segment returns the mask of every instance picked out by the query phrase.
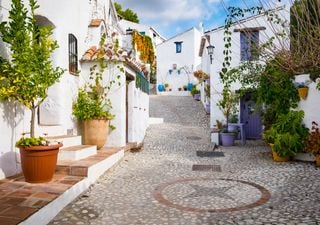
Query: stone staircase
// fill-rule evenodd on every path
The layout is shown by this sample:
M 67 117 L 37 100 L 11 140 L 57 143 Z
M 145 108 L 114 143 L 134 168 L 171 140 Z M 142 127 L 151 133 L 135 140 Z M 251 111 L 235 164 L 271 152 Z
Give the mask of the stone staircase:
M 34 225 L 32 224 L 44 225 L 50 222 L 61 210 L 84 192 L 102 175 L 109 169 L 116 164 L 123 158 L 124 154 L 128 147 L 128 146 L 121 148 L 104 148 L 97 150 L 96 146 L 86 145 L 82 145 L 82 137 L 73 135 L 63 135 L 59 136 L 55 136 L 49 137 L 46 139 L 62 142 L 64 146 L 59 150 L 58 160 L 55 177 L 59 176 L 66 177 L 73 180 L 78 180 L 71 187 L 55 199 L 22 222 L 21 225 Z
M 72 176 L 81 176 L 86 177 L 94 182 L 101 175 L 115 164 L 124 156 L 125 148 L 103 148 L 97 151 L 97 147 L 93 145 L 82 145 L 82 137 L 74 135 L 64 135 L 58 136 L 48 137 L 49 140 L 62 142 L 63 146 L 59 152 L 57 166 L 57 172 L 66 174 Z

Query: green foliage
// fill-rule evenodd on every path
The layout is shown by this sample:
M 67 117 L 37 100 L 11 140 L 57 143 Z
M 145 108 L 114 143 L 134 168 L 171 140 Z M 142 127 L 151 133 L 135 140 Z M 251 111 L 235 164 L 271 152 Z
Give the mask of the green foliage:
M 199 94 L 200 94 L 200 90 L 197 89 L 196 86 L 193 86 L 190 91 L 190 92 L 192 95 Z
M 274 124 L 280 114 L 287 114 L 291 108 L 296 108 L 299 101 L 299 97 L 296 89 L 293 82 L 293 75 L 281 70 L 278 66 L 271 61 L 268 64 L 262 74 L 258 78 L 257 88 L 255 94 L 256 100 L 258 105 L 264 106 L 264 110 L 262 114 L 262 117 L 265 128 L 267 129 L 273 124 Z
M 79 89 L 77 99 L 74 103 L 72 108 L 73 114 L 78 120 L 103 119 L 111 120 L 115 117 L 109 112 L 112 108 L 112 104 L 110 99 L 109 99 L 108 95 L 112 87 L 117 84 L 119 87 L 121 84 L 119 81 L 120 75 L 110 78 L 110 80 L 104 84 L 103 77 L 104 72 L 107 67 L 107 63 L 103 57 L 104 53 L 103 47 L 106 39 L 105 33 L 100 40 L 100 47 L 101 53 L 98 53 L 98 59 L 98 63 L 94 65 L 90 68 L 90 73 L 89 80 L 91 81 L 84 85 L 84 87 Z M 124 71 L 122 67 L 118 66 L 116 67 L 122 72 Z
M 170 84 L 166 83 L 164 84 L 165 88 L 168 88 L 170 86 L 168 85 Z
M 47 92 L 48 88 L 58 81 L 63 72 L 61 68 L 57 67 L 53 67 L 51 60 L 51 55 L 58 46 L 56 41 L 51 39 L 52 29 L 49 27 L 39 27 L 36 22 L 35 11 L 39 7 L 35 0 L 29 0 L 30 11 L 28 11 L 28 6 L 24 5 L 22 0 L 12 0 L 11 8 L 9 12 L 9 22 L 2 22 L 0 25 L 0 31 L 2 39 L 9 47 L 11 51 L 11 59 L 9 60 L 0 57 L 0 99 L 11 99 L 20 103 L 32 111 L 30 135 L 34 138 L 34 131 L 35 111 L 47 96 Z
M 137 23 L 139 23 L 139 19 L 136 13 L 130 9 L 123 10 L 121 5 L 119 3 L 115 2 L 114 5 L 116 10 L 118 14 L 119 15 L 126 20 Z
M 314 120 L 312 123 L 312 127 L 311 131 L 308 136 L 306 140 L 306 144 L 304 150 L 305 152 L 309 152 L 315 155 L 320 155 L 320 132 L 318 122 L 317 124 Z
M 32 138 L 33 137 L 27 138 L 23 137 L 19 139 L 16 143 L 16 147 L 27 146 L 35 146 L 46 145 L 46 139 L 44 137 Z
M 304 115 L 304 111 L 290 111 L 286 114 L 282 114 L 278 116 L 277 120 L 264 134 L 264 139 L 269 143 L 274 143 L 274 149 L 281 157 L 292 156 L 299 152 L 303 150 L 304 146 L 304 141 L 308 134 L 308 130 L 302 123 Z
M 228 127 L 229 120 L 231 115 L 232 115 L 238 112 L 237 106 L 239 102 L 239 95 L 234 92 L 230 91 L 228 88 L 224 88 L 223 92 L 222 93 L 223 98 L 222 99 L 218 101 L 217 106 L 219 107 L 226 119 L 226 127 Z

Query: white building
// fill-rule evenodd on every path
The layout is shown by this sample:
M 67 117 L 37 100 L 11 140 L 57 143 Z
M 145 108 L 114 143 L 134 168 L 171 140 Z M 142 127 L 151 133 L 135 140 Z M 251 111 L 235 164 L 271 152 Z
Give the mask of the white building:
M 226 122 L 225 118 L 217 105 L 218 101 L 222 98 L 223 85 L 219 74 L 222 68 L 224 56 L 224 27 L 219 27 L 212 30 L 205 32 L 201 42 L 199 54 L 202 58 L 202 62 L 200 68 L 204 71 L 210 74 L 211 98 L 211 109 L 210 124 L 211 128 L 215 127 L 218 121 Z M 242 62 L 249 60 L 253 60 L 259 63 L 265 63 L 258 59 L 250 59 L 251 55 L 243 54 L 245 45 L 245 43 L 252 41 L 260 45 L 266 42 L 269 38 L 274 37 L 276 32 L 281 30 L 280 26 L 270 22 L 264 14 L 253 16 L 233 23 L 230 29 L 232 41 L 232 53 L 231 68 L 240 66 Z M 261 138 L 262 129 L 263 129 L 260 117 L 257 113 L 251 113 L 255 106 L 255 103 L 249 94 L 240 99 L 238 120 L 245 125 L 244 126 L 247 138 L 257 139 Z M 320 92 L 315 89 L 316 84 L 313 81 L 309 86 L 309 96 L 307 100 L 304 100 L 299 103 L 299 108 L 305 111 L 304 123 L 310 128 L 312 121 L 320 121 L 320 116 L 316 108 L 317 102 L 320 98 Z M 278 7 L 272 11 L 279 16 L 282 21 L 290 22 L 290 8 L 282 7 Z M 210 57 L 206 49 L 210 45 L 215 46 L 212 63 L 210 63 Z M 296 76 L 296 81 L 300 82 L 308 80 L 308 75 Z M 238 83 L 233 83 L 231 89 L 235 91 L 239 90 L 242 84 Z M 276 46 L 283 41 L 280 36 L 277 36 L 274 43 Z
M 129 33 L 133 31 L 131 30 L 136 30 L 141 34 L 149 36 L 151 38 L 152 38 L 154 45 L 154 47 L 159 44 L 160 44 L 166 40 L 163 36 L 156 31 L 153 27 L 146 25 L 132 22 L 124 19 L 120 19 L 119 24 L 123 31 L 124 31 L 127 33 Z
M 201 42 L 199 54 L 202 58 L 201 69 L 210 74 L 210 94 L 211 110 L 210 122 L 211 128 L 216 127 L 217 121 L 226 122 L 225 118 L 217 105 L 218 102 L 222 97 L 223 84 L 219 74 L 221 72 L 225 55 L 223 53 L 225 44 L 224 39 L 224 26 L 205 32 Z M 271 24 L 268 20 L 266 15 L 261 14 L 238 21 L 232 24 L 230 29 L 231 33 L 232 45 L 231 49 L 232 53 L 231 68 L 240 66 L 242 62 L 249 60 L 254 60 L 262 64 L 258 59 L 251 59 L 252 55 L 245 55 L 242 53 L 246 52 L 247 47 L 244 43 L 254 42 L 259 45 L 265 43 L 269 38 L 274 37 L 276 32 L 281 30 L 280 25 Z M 255 104 L 249 96 L 244 96 L 240 101 L 238 118 L 240 122 L 245 124 L 246 133 L 248 138 L 258 139 L 261 138 L 262 126 L 260 115 L 252 114 L 247 110 L 242 110 L 247 106 L 253 109 Z M 289 21 L 289 10 L 282 7 L 274 10 L 283 20 Z M 210 57 L 206 48 L 210 45 L 215 46 L 212 63 L 210 61 Z M 238 83 L 233 83 L 231 89 L 235 91 L 239 90 L 242 84 Z M 275 44 L 277 44 L 277 37 L 275 40 Z
M 161 84 L 163 85 L 167 83 L 169 86 L 170 91 L 169 94 L 174 95 L 179 95 L 178 89 L 189 83 L 194 83 L 198 82 L 194 79 L 193 72 L 201 62 L 201 57 L 199 57 L 199 44 L 201 40 L 202 32 L 196 28 L 192 28 L 173 37 L 158 45 L 157 46 L 157 85 Z
M 66 69 L 59 82 L 49 89 L 48 97 L 39 110 L 38 126 L 36 130 L 37 136 L 46 133 L 50 136 L 69 135 L 77 135 L 81 134 L 78 123 L 72 114 L 72 104 L 77 95 L 77 91 L 88 79 L 90 66 L 94 63 L 95 51 L 99 46 L 99 42 L 102 34 L 106 33 L 108 37 L 105 48 L 113 54 L 106 60 L 111 62 L 105 73 L 104 80 L 116 75 L 120 75 L 121 87 L 114 87 L 110 95 L 113 106 L 112 113 L 116 115 L 112 123 L 116 128 L 108 137 L 107 146 L 122 147 L 131 142 L 141 143 L 148 125 L 149 111 L 149 98 L 147 89 L 137 86 L 136 79 L 143 80 L 141 64 L 134 56 L 129 56 L 128 52 L 122 49 L 123 37 L 124 33 L 120 26 L 112 0 L 98 0 L 84 1 L 72 0 L 64 1 L 60 0 L 54 1 L 38 0 L 40 7 L 36 12 L 38 23 L 42 25 L 50 25 L 54 27 L 53 38 L 57 40 L 59 47 L 55 52 L 53 56 L 54 65 Z M 0 125 L 1 135 L 0 139 L 2 144 L 0 148 L 0 179 L 21 172 L 18 151 L 15 147 L 15 142 L 20 138 L 22 133 L 29 131 L 30 112 L 19 105 L 4 101 L 0 103 Z M 8 17 L 8 11 L 11 1 L 5 0 L 0 2 L 0 21 L 6 21 Z M 10 53 L 0 40 L 0 55 L 7 58 Z M 123 71 L 118 69 L 123 67 Z M 115 48 L 116 44 L 120 46 Z

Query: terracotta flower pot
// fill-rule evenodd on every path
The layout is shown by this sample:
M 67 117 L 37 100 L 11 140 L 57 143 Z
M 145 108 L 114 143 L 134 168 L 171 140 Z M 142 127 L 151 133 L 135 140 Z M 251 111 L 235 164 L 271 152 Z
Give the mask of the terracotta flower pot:
M 277 162 L 288 162 L 290 158 L 288 157 L 282 157 L 278 155 L 278 154 L 274 149 L 274 144 L 269 144 L 272 150 L 272 156 L 274 161 Z
M 84 121 L 84 144 L 87 145 L 96 145 L 98 149 L 102 148 L 105 144 L 106 143 L 109 130 L 109 120 L 103 119 L 94 119 L 92 120 L 88 120 Z
M 307 98 L 308 92 L 308 87 L 301 87 L 303 88 L 298 88 L 298 91 L 300 98 L 305 99 Z
M 20 151 L 21 163 L 22 169 L 26 182 L 33 183 L 40 183 L 49 182 L 52 178 L 55 172 L 57 161 L 57 157 L 60 147 L 62 147 L 62 144 L 56 144 L 58 145 L 44 146 L 23 146 L 19 147 Z

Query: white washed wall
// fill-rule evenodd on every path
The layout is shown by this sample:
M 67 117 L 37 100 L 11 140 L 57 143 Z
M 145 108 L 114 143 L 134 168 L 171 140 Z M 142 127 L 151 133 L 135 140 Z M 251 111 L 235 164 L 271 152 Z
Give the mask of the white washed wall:
M 136 88 L 135 83 L 135 81 L 130 82 L 130 83 L 128 87 L 128 111 L 129 115 L 128 120 L 128 142 L 135 142 L 139 143 L 143 142 L 147 127 L 148 127 L 149 113 L 149 95 Z
M 298 108 L 304 111 L 305 115 L 304 120 L 305 125 L 309 128 L 311 128 L 312 124 L 312 120 L 313 121 L 320 123 L 320 115 L 319 111 L 320 101 L 320 91 L 316 89 L 316 84 L 317 83 L 313 82 L 309 85 L 308 95 L 306 99 L 302 99 L 300 100 Z M 305 82 L 310 80 L 308 75 L 300 75 L 295 77 L 295 81 L 298 82 Z
M 53 56 L 53 61 L 54 65 L 62 67 L 66 70 L 59 83 L 50 88 L 48 93 L 49 97 L 44 103 L 43 109 L 50 109 L 51 115 L 45 115 L 46 112 L 40 111 L 41 122 L 45 125 L 57 125 L 55 126 L 38 126 L 36 129 L 38 135 L 44 132 L 49 133 L 49 135 L 66 134 L 69 129 L 77 133 L 77 124 L 72 115 L 72 103 L 77 93 L 78 88 L 83 82 L 82 78 L 89 74 L 87 67 L 82 68 L 79 62 L 80 77 L 69 74 L 68 69 L 68 34 L 71 33 L 76 36 L 78 43 L 78 57 L 80 58 L 90 46 L 100 44 L 96 42 L 101 39 L 95 36 L 100 30 L 100 28 L 92 33 L 88 27 L 91 19 L 105 16 L 101 10 L 109 9 L 109 1 L 99 0 L 96 9 L 93 5 L 94 1 L 86 1 L 70 0 L 66 1 L 60 0 L 52 1 L 42 0 L 38 0 L 40 7 L 35 14 L 47 17 L 55 26 L 53 38 L 57 40 L 59 47 L 55 52 Z M 5 101 L 0 104 L 0 128 L 1 134 L 0 139 L 1 143 L 0 152 L 0 179 L 12 175 L 21 171 L 19 162 L 18 149 L 15 148 L 15 142 L 21 137 L 21 133 L 29 131 L 30 113 L 23 108 L 21 110 L 18 105 L 14 106 L 10 105 Z M 119 128 L 110 137 L 110 143 L 123 146 L 126 139 L 118 134 L 124 131 L 123 124 L 125 120 L 119 122 L 115 118 L 115 125 Z M 10 7 L 11 0 L 1 0 L 0 5 L 0 22 L 8 19 L 8 10 Z M 116 107 L 122 107 L 123 101 L 118 101 L 118 99 L 123 99 L 125 95 L 121 94 L 116 98 L 114 93 L 114 102 L 116 112 L 121 112 L 118 119 L 123 118 L 123 112 Z M 9 53 L 0 40 L 0 54 L 6 58 Z M 106 18 L 109 25 L 116 23 L 115 18 L 110 19 Z M 108 26 L 109 30 L 113 27 Z
M 206 34 L 210 35 L 211 44 L 215 46 L 215 49 L 213 57 L 213 62 L 210 66 L 210 70 L 209 70 L 211 78 L 210 80 L 211 90 L 211 109 L 210 124 L 212 128 L 216 124 L 216 120 L 225 121 L 225 119 L 221 111 L 217 105 L 218 101 L 222 98 L 221 94 L 223 89 L 223 85 L 220 78 L 219 73 L 221 71 L 224 58 L 223 49 L 224 51 L 224 28 L 219 28 L 219 29 L 206 33 Z M 280 30 L 280 28 L 274 25 L 272 27 L 268 22 L 266 16 L 257 16 L 231 26 L 230 31 L 232 31 L 232 56 L 231 67 L 236 67 L 240 65 L 240 32 L 234 32 L 234 28 L 255 27 L 265 27 L 267 30 L 260 31 L 259 44 L 264 43 L 270 38 L 274 36 L 273 30 Z M 288 10 L 282 10 L 278 11 L 278 15 L 283 18 L 289 19 L 289 15 Z M 238 83 L 234 83 L 231 88 L 233 90 L 237 90 L 242 86 Z M 205 51 L 201 62 L 208 62 L 208 57 Z M 275 42 L 276 46 L 278 44 L 277 39 Z
M 175 74 L 169 74 L 169 70 L 173 68 L 173 64 L 177 64 L 177 70 L 184 66 L 188 66 L 193 72 L 201 62 L 201 58 L 198 56 L 199 52 L 199 45 L 201 37 L 201 33 L 195 28 L 194 28 L 172 38 L 161 44 L 157 45 L 157 81 L 157 85 L 167 83 L 174 88 L 181 87 L 187 83 L 187 79 L 191 81 L 192 83 L 195 82 L 192 74 L 186 79 L 182 78 L 185 76 L 179 75 L 181 79 L 176 78 Z M 181 53 L 176 53 L 176 46 L 174 42 L 182 42 L 182 49 Z M 182 70 L 182 74 L 185 72 Z

